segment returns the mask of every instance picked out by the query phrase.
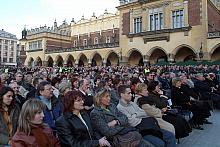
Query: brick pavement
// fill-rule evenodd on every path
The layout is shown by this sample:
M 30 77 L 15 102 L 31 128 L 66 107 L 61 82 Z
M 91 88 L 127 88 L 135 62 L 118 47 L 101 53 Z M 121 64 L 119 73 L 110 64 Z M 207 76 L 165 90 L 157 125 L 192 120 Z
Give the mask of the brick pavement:
M 220 110 L 215 110 L 211 117 L 208 120 L 214 123 L 212 124 L 207 124 L 203 125 L 204 130 L 199 130 L 193 129 L 193 131 L 188 137 L 181 139 L 180 140 L 180 144 L 177 145 L 177 147 L 220 147 Z

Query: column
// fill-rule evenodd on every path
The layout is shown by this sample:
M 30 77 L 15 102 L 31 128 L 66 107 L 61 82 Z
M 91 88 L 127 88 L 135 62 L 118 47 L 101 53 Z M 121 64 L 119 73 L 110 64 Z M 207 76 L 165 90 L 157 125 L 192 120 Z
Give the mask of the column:
M 173 63 L 175 61 L 174 58 L 174 54 L 170 54 L 172 53 L 168 54 L 168 62 Z

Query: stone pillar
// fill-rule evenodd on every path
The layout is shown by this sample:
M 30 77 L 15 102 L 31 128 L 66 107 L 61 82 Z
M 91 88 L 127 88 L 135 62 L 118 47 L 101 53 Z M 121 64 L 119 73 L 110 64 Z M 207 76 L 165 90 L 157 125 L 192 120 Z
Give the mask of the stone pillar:
M 170 54 L 172 53 L 168 54 L 168 62 L 173 63 L 175 61 L 174 58 L 174 54 Z
M 105 68 L 107 61 L 105 58 L 104 59 L 103 57 L 102 63 Z
M 91 59 L 88 59 L 88 66 L 91 67 L 92 61 Z
M 185 27 L 189 26 L 188 17 L 188 0 L 187 1 L 185 0 L 183 4 L 184 4 L 184 25 Z
M 75 59 L 75 67 L 78 67 L 79 62 L 78 58 L 76 61 Z
M 48 61 L 43 61 L 42 63 L 43 65 L 42 66 L 48 67 Z
M 119 60 L 119 65 L 122 66 L 127 66 L 128 64 L 128 57 L 125 56 L 121 56 Z
M 150 57 L 148 55 L 144 55 L 143 60 L 144 66 L 149 66 L 150 64 L 150 60 L 149 59 Z
M 63 66 L 66 67 L 67 67 L 67 61 L 64 61 Z

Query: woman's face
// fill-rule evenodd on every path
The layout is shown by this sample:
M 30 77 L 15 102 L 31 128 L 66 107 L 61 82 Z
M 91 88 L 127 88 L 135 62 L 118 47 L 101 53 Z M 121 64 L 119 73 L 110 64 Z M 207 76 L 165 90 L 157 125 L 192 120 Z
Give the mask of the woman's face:
M 148 96 L 148 92 L 149 93 L 147 89 L 148 88 L 143 88 L 141 92 L 142 95 L 144 96 Z
M 74 101 L 74 110 L 78 110 L 79 111 L 84 109 L 84 104 L 83 106 L 84 102 L 83 98 L 79 97 Z
M 13 99 L 13 92 L 12 91 L 8 91 L 4 96 L 3 94 L 3 104 L 7 106 L 9 106 L 11 103 Z
M 105 106 L 109 106 L 110 104 L 110 94 L 108 92 L 104 94 L 104 95 L 100 100 L 101 105 Z
M 44 115 L 43 111 L 38 111 L 35 115 L 33 119 L 32 118 L 31 123 L 36 124 L 42 124 L 43 122 Z
M 78 80 L 76 80 L 73 84 L 75 88 L 78 88 Z

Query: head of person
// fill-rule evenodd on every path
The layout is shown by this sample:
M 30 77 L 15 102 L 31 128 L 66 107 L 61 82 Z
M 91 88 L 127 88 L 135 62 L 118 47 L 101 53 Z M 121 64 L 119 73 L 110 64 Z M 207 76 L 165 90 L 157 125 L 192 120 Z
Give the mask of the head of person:
M 99 90 L 98 91 L 94 97 L 94 102 L 97 107 L 104 107 L 105 108 L 109 106 L 110 104 L 110 98 L 111 100 L 110 95 L 110 91 L 107 89 L 104 88 Z
M 118 88 L 118 93 L 121 99 L 127 102 L 130 102 L 132 97 L 131 92 L 131 90 L 129 86 L 125 85 L 120 85 Z
M 195 75 L 195 78 L 200 81 L 204 81 L 205 79 L 203 75 L 204 74 L 199 73 Z
M 182 78 L 178 77 L 174 78 L 172 80 L 172 86 L 179 88 L 181 87 L 182 83 Z
M 15 79 L 18 83 L 19 82 L 23 80 L 23 74 L 21 72 L 17 72 L 15 75 Z
M 43 79 L 39 77 L 35 77 L 33 80 L 33 85 L 36 89 L 38 87 L 39 83 L 43 81 Z
M 0 108 L 3 109 L 1 108 L 6 107 L 10 109 L 14 106 L 14 101 L 15 101 L 14 97 L 14 93 L 13 89 L 12 89 L 9 87 L 3 86 L 0 92 Z
M 15 95 L 19 93 L 19 88 L 20 86 L 16 83 L 18 82 L 14 81 L 10 83 L 9 86 L 9 87 L 13 89 Z
M 19 132 L 23 132 L 28 135 L 30 135 L 31 131 L 31 126 L 34 125 L 38 125 L 43 124 L 43 120 L 44 116 L 43 110 L 45 109 L 45 104 L 43 104 L 40 100 L 36 99 L 29 99 L 23 104 L 19 117 L 18 124 L 18 128 L 17 128 Z
M 147 79 L 152 80 L 154 80 L 155 76 L 155 74 L 151 72 L 152 73 L 150 73 L 147 75 Z
M 51 84 L 49 84 L 51 83 L 47 81 L 43 81 L 39 83 L 37 89 L 39 97 L 40 96 L 42 96 L 49 99 L 53 96 L 53 89 Z
M 28 75 L 25 75 L 24 79 L 26 83 L 32 84 L 33 80 L 33 78 L 31 74 L 26 74 Z
M 149 87 L 144 83 L 139 83 L 138 85 L 137 83 L 136 89 L 136 93 L 143 96 L 148 96 L 148 92 L 149 93 L 147 89 Z
M 80 111 L 84 109 L 84 97 L 81 92 L 77 90 L 72 90 L 74 91 L 69 91 L 64 95 L 63 102 L 63 109 L 64 113 L 68 113 L 66 112 L 72 113 L 74 111 Z
M 63 82 L 61 83 L 60 83 L 58 88 L 61 95 L 65 95 L 68 91 L 71 91 L 71 85 L 69 83 L 65 82 L 66 83 Z
M 59 88 L 59 85 L 61 81 L 61 79 L 57 77 L 53 77 L 51 81 L 51 85 L 57 88 Z
M 79 81 L 78 78 L 74 77 L 71 79 L 72 90 L 73 89 L 75 89 L 73 88 L 78 89 L 79 85 Z
M 161 91 L 160 88 L 159 82 L 157 81 L 152 81 L 150 82 L 149 82 L 147 90 L 151 93 L 154 92 L 152 93 L 157 93 Z
M 79 81 L 79 89 L 86 93 L 88 91 L 89 87 L 89 81 L 86 79 L 81 79 L 83 80 Z

